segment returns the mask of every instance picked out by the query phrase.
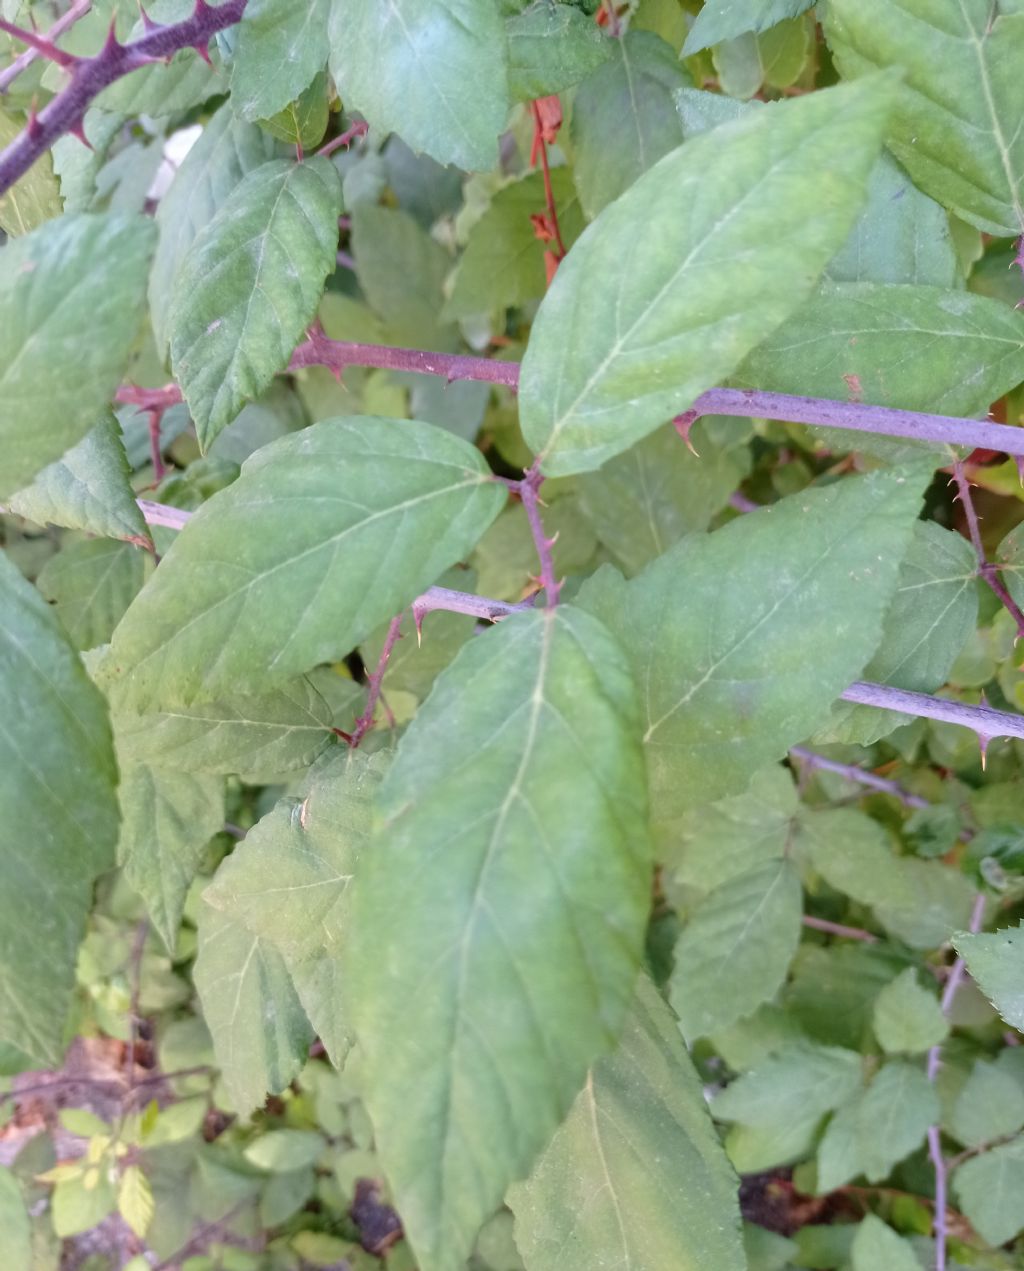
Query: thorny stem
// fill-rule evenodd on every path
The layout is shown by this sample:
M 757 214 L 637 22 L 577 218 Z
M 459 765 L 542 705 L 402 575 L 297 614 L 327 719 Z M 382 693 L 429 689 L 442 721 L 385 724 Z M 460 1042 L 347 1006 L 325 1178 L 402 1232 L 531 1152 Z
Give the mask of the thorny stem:
M 948 1167 L 942 1152 L 940 1127 L 936 1124 L 929 1127 L 927 1134 L 929 1153 L 935 1171 L 935 1203 L 933 1223 L 935 1242 L 934 1271 L 946 1271 L 948 1228 L 947 1223 Z M 958 956 L 953 964 L 942 995 L 941 1004 L 943 1013 L 948 1016 L 966 970 L 963 958 Z M 969 923 L 969 930 L 974 934 L 980 930 L 984 916 L 985 896 L 980 893 L 976 896 Z M 941 1065 L 941 1044 L 931 1047 L 927 1060 L 927 1078 L 934 1083 Z
M 546 597 L 546 605 L 549 609 L 557 606 L 562 585 L 555 574 L 552 551 L 556 538 L 549 539 L 546 535 L 540 511 L 539 489 L 543 481 L 539 468 L 535 466 L 525 476 L 519 484 L 518 491 L 527 516 L 540 562 L 540 581 Z
M 45 35 L 46 42 L 52 44 L 64 33 L 80 19 L 90 12 L 93 0 L 74 0 L 73 4 L 63 15 L 56 19 Z M 41 54 L 39 49 L 30 46 L 15 59 L 0 75 L 0 95 L 6 94 L 10 86 Z
M 877 942 L 878 937 L 872 933 L 862 929 L 848 926 L 808 915 L 804 915 L 801 922 L 805 927 L 841 937 L 853 939 L 869 943 Z
M 448 354 L 380 345 L 333 341 L 314 328 L 293 355 L 288 370 L 294 371 L 314 366 L 323 366 L 340 375 L 346 368 L 356 366 L 437 375 L 449 381 L 470 380 L 492 383 L 514 389 L 518 386 L 519 368 L 517 363 L 457 354 Z
M 796 758 L 809 767 L 833 772 L 859 784 L 893 796 L 906 806 L 916 808 L 926 808 L 930 806 L 928 801 L 907 791 L 897 782 L 880 777 L 857 766 L 836 761 L 802 747 L 792 747 L 789 752 L 790 756 Z
M 970 484 L 961 461 L 957 459 L 953 465 L 953 475 L 958 491 L 957 496 L 964 510 L 970 538 L 975 550 L 978 562 L 978 574 L 998 598 L 1014 620 L 1017 627 L 1017 639 L 1024 637 L 1024 613 L 1013 599 L 1003 582 L 998 567 L 988 560 L 982 540 L 978 518 L 971 493 Z
M 340 148 L 349 146 L 353 140 L 366 134 L 369 128 L 365 121 L 358 121 L 343 133 L 326 144 L 317 151 L 317 157 L 328 157 Z
M 566 256 L 567 250 L 562 236 L 551 178 L 550 168 L 546 141 L 544 135 L 544 126 L 538 101 L 532 101 L 531 106 L 534 120 L 535 134 L 535 143 L 540 156 L 548 217 L 558 250 L 556 259 L 560 262 Z
M 372 728 L 377 705 L 380 700 L 384 676 L 394 648 L 400 636 L 402 613 L 391 620 L 376 667 L 367 677 L 368 694 L 364 713 L 357 719 L 353 732 L 346 740 L 353 749 L 357 748 L 365 735 Z
M 28 126 L 0 155 L 0 195 L 5 194 L 61 136 L 81 130 L 85 112 L 94 99 L 108 86 L 133 71 L 189 47 L 203 50 L 213 35 L 240 21 L 248 0 L 231 0 L 213 9 L 203 0 L 197 0 L 191 17 L 177 23 L 155 26 L 138 39 L 124 46 L 117 42 L 112 32 L 102 50 L 93 57 L 77 59 L 70 70 L 70 81 L 38 115 L 31 115 Z

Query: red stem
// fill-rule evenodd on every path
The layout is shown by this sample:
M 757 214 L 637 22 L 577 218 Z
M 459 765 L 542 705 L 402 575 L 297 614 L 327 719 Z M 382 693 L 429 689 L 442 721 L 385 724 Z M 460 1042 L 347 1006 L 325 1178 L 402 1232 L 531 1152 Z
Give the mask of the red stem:
M 531 103 L 535 127 L 535 141 L 540 154 L 548 215 L 554 232 L 558 250 L 557 256 L 559 261 L 565 257 L 567 251 L 561 232 L 551 178 L 550 169 L 541 113 L 537 101 Z
M 400 636 L 402 614 L 392 618 L 375 670 L 367 676 L 368 693 L 365 710 L 357 720 L 353 732 L 348 740 L 351 747 L 356 748 L 373 725 L 377 705 L 380 700 L 384 676 L 394 648 Z
M 518 491 L 527 515 L 540 563 L 540 580 L 546 596 L 546 605 L 549 609 L 557 606 L 562 585 L 555 574 L 552 551 L 556 538 L 547 538 L 540 511 L 539 489 L 544 480 L 536 466 L 528 472 L 518 486 Z
M 964 510 L 970 539 L 974 547 L 978 562 L 978 574 L 995 594 L 1014 620 L 1017 627 L 1017 639 L 1024 637 L 1024 613 L 1013 599 L 1003 582 L 998 567 L 988 560 L 982 540 L 978 518 L 971 493 L 970 484 L 961 461 L 957 460 L 953 466 L 954 479 L 957 485 L 959 499 Z
M 869 943 L 877 942 L 878 937 L 863 929 L 852 927 L 807 915 L 803 915 L 802 923 L 805 927 L 841 937 L 853 939 Z
M 328 157 L 340 148 L 349 146 L 353 140 L 366 134 L 368 127 L 367 123 L 363 121 L 358 121 L 338 137 L 325 144 L 317 153 L 318 157 Z

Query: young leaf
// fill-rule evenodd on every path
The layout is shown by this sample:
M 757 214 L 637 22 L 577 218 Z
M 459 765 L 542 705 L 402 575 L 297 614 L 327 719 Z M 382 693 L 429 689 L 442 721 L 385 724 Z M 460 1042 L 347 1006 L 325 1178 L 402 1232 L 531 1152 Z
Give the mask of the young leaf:
M 327 23 L 331 0 L 308 0 L 298 5 L 292 0 L 250 0 L 238 29 L 238 39 L 232 64 L 231 105 L 245 119 L 252 121 L 269 118 L 285 108 L 307 88 L 327 61 Z
M 1014 1238 L 1024 1225 L 1024 1134 L 1011 1141 L 964 1162 L 953 1176 L 953 1185 L 965 1217 L 983 1239 L 991 1245 L 1001 1245 Z
M 729 524 L 711 535 L 686 537 L 627 584 L 603 569 L 581 590 L 579 603 L 599 615 L 631 651 L 639 681 L 645 685 L 645 739 L 655 821 L 670 820 L 695 806 L 744 789 L 752 772 L 775 760 L 819 724 L 834 700 L 858 675 L 874 649 L 919 504 L 922 469 L 881 471 L 802 493 Z
M 154 1212 L 154 1199 L 147 1176 L 138 1165 L 130 1165 L 125 1170 L 120 1181 L 117 1202 L 119 1212 L 130 1229 L 141 1239 L 145 1236 L 153 1218 Z
M 953 936 L 953 944 L 958 954 L 963 958 L 972 977 L 1006 1022 L 1015 1028 L 1024 1028 L 1024 923 L 992 933 L 973 934 L 962 931 Z
M 852 1271 L 879 1271 L 882 1267 L 887 1271 L 920 1271 L 921 1266 L 911 1245 L 873 1214 L 869 1214 L 860 1222 L 852 1247 Z
M 210 500 L 184 527 L 156 574 L 124 618 L 112 641 L 112 663 L 126 681 L 117 709 L 145 711 L 243 693 L 251 695 L 346 654 L 465 555 L 502 508 L 506 492 L 490 479 L 479 451 L 442 430 L 414 422 L 356 417 L 320 423 L 266 446 L 247 460 L 237 481 Z M 245 544 L 245 567 L 238 564 L 239 544 Z
M 264 784 L 287 772 L 308 768 L 336 740 L 331 732 L 336 720 L 341 727 L 351 723 L 363 694 L 359 685 L 327 670 L 313 673 L 251 697 L 238 696 L 148 715 L 118 715 L 115 721 L 119 753 L 130 762 L 156 764 L 176 771 L 240 776 L 248 784 Z
M 941 1009 L 937 996 L 920 985 L 914 968 L 910 967 L 882 990 L 875 1002 L 873 1024 L 875 1035 L 883 1049 L 888 1053 L 923 1053 L 943 1042 L 949 1032 L 949 1025 Z
M 733 372 L 745 356 L 799 307 L 855 222 L 893 98 L 894 80 L 876 76 L 753 112 L 735 123 L 689 141 L 646 173 L 586 231 L 559 270 L 535 321 L 523 365 L 520 400 L 523 434 L 551 476 L 591 470 L 692 405 L 699 394 Z
M 498 160 L 498 135 L 504 130 L 509 106 L 506 34 L 497 0 L 392 0 L 385 6 L 377 0 L 351 0 L 333 4 L 329 26 L 331 72 L 347 105 L 363 114 L 375 132 L 396 131 L 413 150 L 423 151 L 442 164 L 451 163 L 465 169 L 490 170 Z
M 269 941 L 249 931 L 239 920 L 203 903 L 198 924 L 199 949 L 194 970 L 194 982 L 213 1041 L 216 1058 L 234 1110 L 244 1115 L 263 1104 L 267 1093 L 280 1093 L 299 1073 L 308 1059 L 308 1049 L 314 1035 L 281 955 Z
M 977 1059 L 967 1080 L 961 1088 L 953 1107 L 950 1129 L 957 1139 L 967 1147 L 980 1147 L 996 1139 L 1015 1134 L 1024 1126 L 1024 1090 L 1014 1076 L 993 1063 Z
M 206 450 L 219 432 L 235 418 L 245 401 L 259 395 L 285 366 L 317 309 L 327 275 L 335 268 L 337 221 L 342 205 L 339 172 L 327 159 L 313 158 L 301 164 L 274 160 L 249 173 L 225 200 L 213 218 L 196 237 L 177 274 L 169 323 L 172 366 L 193 416 L 202 448 Z
M 119 791 L 122 819 L 117 861 L 124 868 L 126 881 L 143 899 L 154 926 L 168 951 L 173 955 L 186 896 L 199 867 L 210 839 L 223 828 L 225 818 L 224 781 L 216 776 L 178 773 L 138 764 L 123 767 Z
M 148 541 L 149 533 L 130 484 L 131 473 L 117 420 L 108 412 L 85 437 L 59 460 L 39 473 L 33 483 L 9 498 L 9 510 L 43 525 L 47 523 L 115 538 L 139 538 Z
M 1024 379 L 1024 319 L 1003 303 L 962 291 L 869 283 L 827 284 L 782 327 L 767 338 L 736 372 L 736 382 L 771 391 L 802 394 L 960 416 L 977 415 Z
M 0 255 L 0 446 L 0 500 L 21 489 L 42 470 L 80 441 L 108 405 L 121 378 L 142 316 L 147 268 L 156 237 L 151 223 L 141 217 L 114 214 L 65 216 L 7 244 Z
M 611 57 L 588 76 L 577 90 L 571 124 L 576 182 L 584 212 L 589 220 L 636 182 L 638 178 L 684 140 L 672 93 L 691 84 L 690 77 L 680 64 L 673 49 L 653 33 L 629 31 L 622 39 L 611 42 Z
M 353 895 L 350 971 L 354 1020 L 365 1059 L 366 1095 L 383 1163 L 422 1271 L 459 1267 L 510 1183 L 525 1175 L 577 1096 L 589 1065 L 614 1044 L 633 993 L 648 909 L 650 858 L 635 690 L 618 648 L 598 622 L 568 605 L 515 616 L 465 645 L 407 731 L 380 793 L 378 839 L 362 860 Z
M 870 1182 L 877 1183 L 885 1179 L 896 1164 L 924 1143 L 927 1128 L 939 1120 L 939 1102 L 933 1086 L 922 1069 L 907 1061 L 894 1060 L 886 1063 L 858 1102 L 855 1140 L 862 1171 Z
M 516 1216 L 515 1239 L 528 1271 L 590 1271 L 597 1266 L 670 1267 L 680 1271 L 747 1271 L 740 1238 L 735 1177 L 710 1123 L 701 1086 L 670 1011 L 646 977 L 642 977 L 617 1050 L 598 1061 L 568 1115 L 525 1183 L 513 1185 L 507 1200 Z
M 543 0 L 506 20 L 509 66 L 509 90 L 512 101 L 529 101 L 558 93 L 580 82 L 612 55 L 613 42 L 602 36 L 596 24 L 580 9 L 567 5 L 553 5 Z
M 813 6 L 814 0 L 708 0 L 698 15 L 683 46 L 682 57 L 689 57 L 705 49 L 748 33 L 760 33 L 787 19 L 795 18 Z
M 64 1022 L 75 983 L 75 961 L 90 904 L 94 877 L 112 866 L 117 835 L 116 766 L 105 704 L 46 604 L 4 554 L 0 553 L 0 717 L 5 722 L 0 734 L 0 854 L 6 883 L 0 890 L 0 958 L 6 990 L 0 999 L 0 1042 L 41 1065 L 59 1065 L 64 1042 Z
M 670 999 L 688 1043 L 750 1015 L 763 1002 L 770 999 L 782 985 L 801 936 L 802 893 L 797 872 L 787 860 L 773 860 L 739 875 L 715 888 L 693 913 L 675 947 Z
M 997 8 L 988 0 L 903 0 L 895 5 L 886 0 L 830 0 L 826 8 L 826 33 L 841 73 L 848 78 L 886 66 L 900 66 L 906 77 L 890 120 L 887 144 L 921 189 L 983 231 L 997 236 L 1018 235 L 1024 227 L 1024 208 L 1021 191 L 1024 180 L 1024 132 L 1016 126 L 1024 112 L 1024 80 L 1018 72 L 1024 53 L 1024 13 L 1004 3 Z
M 65 543 L 60 552 L 48 560 L 36 579 L 38 589 L 54 607 L 61 624 L 74 646 L 83 651 L 95 648 L 109 641 L 116 627 L 141 589 L 147 576 L 147 557 L 143 551 L 129 544 L 111 540 L 94 539 Z
M 156 215 L 159 238 L 149 282 L 150 311 L 155 341 L 162 356 L 166 356 L 170 340 L 170 315 L 175 279 L 195 238 L 212 220 L 229 195 L 250 171 L 261 166 L 273 157 L 275 144 L 261 129 L 238 118 L 229 102 L 214 113 L 181 165 L 167 194 L 161 199 Z

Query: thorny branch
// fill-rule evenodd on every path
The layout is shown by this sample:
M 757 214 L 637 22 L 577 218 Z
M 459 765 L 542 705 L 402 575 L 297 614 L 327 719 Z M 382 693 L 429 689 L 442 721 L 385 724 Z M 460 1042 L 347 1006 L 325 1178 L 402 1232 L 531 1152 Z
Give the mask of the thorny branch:
M 91 11 L 93 0 L 75 0 L 70 8 L 54 22 L 44 37 L 52 46 L 60 36 Z M 43 54 L 35 46 L 30 46 L 14 60 L 10 66 L 0 73 L 0 94 L 5 94 L 16 79 L 36 60 Z
M 963 507 L 971 541 L 975 549 L 978 562 L 977 574 L 990 588 L 1013 618 L 1017 628 L 1017 639 L 1024 637 L 1024 613 L 1011 596 L 1002 580 L 998 566 L 988 560 L 981 536 L 979 522 L 970 489 L 970 484 L 961 461 L 957 460 L 953 466 L 953 479 L 957 486 L 957 496 Z

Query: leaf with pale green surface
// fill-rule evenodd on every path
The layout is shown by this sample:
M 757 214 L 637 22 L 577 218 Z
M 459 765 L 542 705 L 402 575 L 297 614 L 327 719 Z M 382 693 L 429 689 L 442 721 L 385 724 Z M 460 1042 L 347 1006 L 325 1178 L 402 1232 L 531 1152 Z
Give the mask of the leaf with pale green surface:
M 234 696 L 185 708 L 144 715 L 118 714 L 115 720 L 119 751 L 129 761 L 153 764 L 183 772 L 236 774 L 249 784 L 264 784 L 285 773 L 305 768 L 336 742 L 330 728 L 350 726 L 363 699 L 363 688 L 329 670 L 320 670 L 252 697 Z
M 499 190 L 479 221 L 472 228 L 465 249 L 452 278 L 444 312 L 446 318 L 455 319 L 517 305 L 544 296 L 547 284 L 544 260 L 545 245 L 539 241 L 529 217 L 543 212 L 545 206 L 544 175 L 539 172 L 527 175 Z M 562 167 L 550 172 L 552 190 L 564 242 L 570 248 L 583 230 L 584 223 L 570 169 Z
M 118 820 L 115 790 L 117 774 L 106 706 L 46 604 L 4 554 L 0 555 L 0 721 L 0 853 L 6 882 L 0 893 L 0 956 L 5 990 L 0 999 L 0 1039 L 40 1065 L 58 1066 L 64 1045 L 64 1025 L 75 985 L 75 960 L 90 906 L 94 877 L 113 866 Z
M 890 933 L 915 949 L 931 949 L 949 941 L 957 930 L 965 927 L 969 921 L 975 894 L 971 881 L 959 868 L 906 856 L 900 862 L 905 888 L 909 889 L 910 899 L 904 900 L 897 891 L 891 897 L 877 900 L 874 906 L 876 915 Z
M 1024 378 L 1024 317 L 1003 303 L 964 291 L 870 283 L 828 283 L 752 353 L 734 375 L 736 383 L 775 392 L 792 393 L 960 416 L 979 415 Z
M 614 1045 L 634 989 L 649 901 L 650 861 L 636 693 L 618 648 L 598 621 L 565 604 L 557 609 L 515 615 L 464 646 L 404 735 L 379 797 L 379 831 L 359 870 L 354 889 L 349 968 L 355 1026 L 365 1056 L 366 1096 L 382 1161 L 423 1271 L 461 1267 L 481 1224 L 497 1208 L 509 1184 L 525 1175 L 573 1102 L 591 1064 Z
M 923 1069 L 908 1061 L 891 1060 L 883 1066 L 857 1104 L 855 1142 L 861 1168 L 869 1182 L 876 1183 L 886 1178 L 896 1164 L 924 1144 L 928 1127 L 938 1121 L 940 1111 L 938 1098 Z
M 558 93 L 580 82 L 612 55 L 612 42 L 602 35 L 594 22 L 579 9 L 566 5 L 552 5 L 546 0 L 538 0 L 522 12 L 507 19 L 509 93 L 512 101 L 529 101 Z
M 872 906 L 885 904 L 907 907 L 914 903 L 916 895 L 905 867 L 906 861 L 895 854 L 890 836 L 882 824 L 856 809 L 838 808 L 816 812 L 801 819 L 796 840 L 797 851 L 829 885 L 860 903 Z
M 825 32 L 841 74 L 848 78 L 890 66 L 899 66 L 905 77 L 889 126 L 886 142 L 920 188 L 982 231 L 999 236 L 1019 234 L 1024 227 L 1024 131 L 1018 126 L 1024 110 L 1024 79 L 1019 72 L 1024 53 L 1024 12 L 987 0 L 830 0 L 825 7 Z
M 3 1261 L 3 1265 L 11 1271 L 32 1271 L 32 1238 L 30 1221 L 20 1187 L 16 1177 L 7 1167 L 0 1167 L 0 1257 Z
M 831 256 L 840 248 L 857 218 L 893 98 L 894 79 L 879 77 L 852 85 L 843 85 L 752 112 L 736 122 L 690 140 L 637 180 L 584 234 L 560 268 L 535 320 L 523 365 L 520 398 L 523 434 L 551 476 L 591 470 L 691 406 L 699 394 L 730 376 L 746 355 L 806 301 Z
M 731 879 L 712 890 L 687 921 L 674 950 L 674 967 L 670 981 L 670 1000 L 680 1020 L 683 1035 L 691 1042 L 752 1013 L 761 1003 L 772 998 L 782 984 L 800 939 L 802 895 L 798 874 L 787 860 L 771 860 Z
M 860 1222 L 852 1247 L 852 1271 L 910 1271 L 920 1271 L 921 1266 L 911 1244 L 873 1214 L 868 1213 Z
M 680 1271 L 747 1271 L 741 1244 L 735 1177 L 710 1123 L 701 1086 L 672 1015 L 651 983 L 643 976 L 616 1051 L 598 1061 L 569 1113 L 525 1182 L 511 1187 L 507 1202 L 516 1216 L 515 1234 L 527 1271 L 625 1271 L 633 1267 L 671 1267 Z
M 440 163 L 472 170 L 490 170 L 498 160 L 498 136 L 504 131 L 509 107 L 507 52 L 504 23 L 497 0 L 390 0 L 385 6 L 377 0 L 351 0 L 333 4 L 329 25 L 330 68 L 346 105 L 362 113 L 375 133 L 397 132 L 412 149 L 425 152 Z
M 718 1120 L 754 1126 L 771 1126 L 781 1121 L 820 1117 L 843 1106 L 861 1087 L 861 1056 L 854 1051 L 799 1041 L 784 1046 L 729 1084 L 711 1103 L 713 1115 Z
M 749 471 L 748 433 L 742 420 L 707 417 L 695 424 L 690 439 L 696 454 L 682 444 L 674 428 L 662 427 L 595 471 L 577 478 L 582 509 L 599 537 L 629 575 L 635 574 L 683 537 L 684 533 L 706 529 L 715 513 L 721 510 Z
M 0 196 L 0 229 L 12 237 L 26 234 L 45 222 L 61 215 L 62 207 L 59 185 L 55 176 L 52 157 L 45 153 L 31 169 Z M 0 150 L 5 149 L 23 131 L 23 122 L 0 107 Z
M 108 405 L 120 381 L 142 318 L 146 275 L 155 235 L 151 222 L 133 215 L 67 215 L 7 244 L 0 255 L 0 441 L 0 500 L 19 490 L 84 437 Z
M 267 939 L 253 934 L 239 920 L 204 903 L 200 911 L 198 929 L 199 950 L 194 969 L 194 982 L 213 1041 L 217 1063 L 234 1109 L 245 1115 L 263 1104 L 267 1093 L 279 1093 L 291 1083 L 305 1065 L 314 1034 L 280 952 Z
M 682 56 L 688 57 L 712 46 L 748 33 L 760 33 L 787 19 L 795 18 L 813 6 L 815 0 L 708 0 L 698 15 L 683 47 Z
M 950 1026 L 942 1011 L 937 995 L 921 986 L 914 968 L 908 968 L 879 993 L 874 1005 L 873 1026 L 876 1038 L 886 1053 L 923 1053 L 942 1043 L 950 1032 Z
M 204 901 L 243 924 L 253 934 L 268 941 L 280 952 L 313 1025 L 335 1063 L 341 1062 L 351 1042 L 351 1028 L 340 996 L 321 996 L 316 985 L 342 985 L 345 970 L 343 942 L 348 938 L 349 885 L 371 828 L 371 802 L 387 766 L 387 755 L 353 751 L 313 770 L 304 799 L 284 798 L 249 831 L 243 844 L 222 864 L 212 884 L 204 892 Z
M 54 607 L 61 624 L 75 647 L 84 651 L 107 643 L 132 602 L 143 586 L 150 570 L 145 553 L 137 547 L 114 540 L 94 539 L 64 543 L 60 552 L 47 562 L 37 577 L 37 585 L 41 593 Z
M 59 460 L 39 473 L 31 485 L 12 495 L 8 502 L 10 511 L 41 524 L 51 524 L 115 538 L 149 538 L 149 533 L 130 484 L 131 471 L 117 420 L 108 412 L 85 437 Z
M 123 765 L 119 793 L 122 818 L 117 860 L 124 869 L 127 882 L 143 898 L 153 926 L 173 956 L 186 895 L 194 879 L 210 839 L 223 828 L 225 818 L 224 779 L 210 775 L 180 773 L 141 764 Z
M 260 120 L 260 127 L 274 137 L 303 151 L 312 150 L 321 143 L 326 132 L 330 116 L 329 85 L 326 71 L 321 71 L 298 97 L 274 115 Z
M 979 1059 L 975 1063 L 967 1080 L 960 1089 L 953 1106 L 949 1129 L 958 1140 L 967 1147 L 979 1147 L 996 1139 L 1018 1133 L 1024 1125 L 1024 1090 L 1018 1080 L 995 1064 Z
M 151 582 L 126 615 L 112 641 L 112 658 L 124 682 L 117 709 L 141 711 L 242 693 L 257 694 L 266 687 L 342 657 L 466 555 L 505 503 L 507 493 L 491 480 L 479 451 L 443 430 L 416 422 L 354 417 L 321 423 L 284 437 L 255 453 L 243 466 L 241 476 L 202 507 L 180 533 Z M 240 569 L 239 547 L 245 544 L 245 562 Z
M 1012 1239 L 1024 1226 L 1024 1136 L 1020 1136 L 1007 1144 L 998 1146 L 959 1165 L 953 1176 L 953 1187 L 964 1215 L 983 1239 L 993 1246 L 999 1246 Z
M 249 0 L 237 33 L 238 37 L 231 68 L 231 105 L 245 119 L 252 121 L 269 118 L 281 111 L 302 94 L 322 69 L 327 59 L 327 24 L 331 0 L 305 0 L 304 4 L 290 0 Z
M 161 200 L 156 213 L 159 239 L 149 279 L 150 314 L 156 343 L 161 354 L 166 355 L 170 340 L 170 317 L 175 279 L 195 238 L 214 217 L 229 195 L 248 173 L 271 159 L 275 150 L 274 141 L 259 128 L 238 118 L 229 103 L 215 112 L 181 164 L 168 191 Z
M 958 954 L 963 958 L 972 977 L 1006 1022 L 1016 1028 L 1024 1028 L 1024 923 L 989 933 L 972 934 L 962 930 L 953 936 L 953 944 Z
M 577 89 L 570 128 L 575 164 L 575 179 L 584 213 L 591 220 L 663 157 L 682 143 L 683 133 L 674 104 L 673 92 L 691 84 L 690 76 L 680 64 L 673 49 L 652 32 L 630 31 L 620 40 L 612 41 L 609 59 L 591 73 Z
M 258 396 L 286 365 L 316 312 L 327 277 L 336 266 L 337 222 L 342 207 L 341 178 L 329 160 L 315 157 L 300 164 L 273 160 L 248 173 L 223 201 L 215 215 L 195 237 L 176 274 L 169 320 L 171 364 L 191 412 L 204 451 L 249 399 Z
M 919 507 L 921 487 L 930 475 L 921 468 L 881 471 L 825 488 L 808 490 L 731 523 L 709 535 L 686 537 L 627 584 L 608 566 L 586 581 L 578 602 L 599 615 L 630 651 L 639 682 L 644 685 L 645 741 L 655 823 L 672 819 L 695 806 L 745 789 L 751 772 L 777 759 L 821 723 L 835 699 L 857 677 L 879 642 L 883 615 L 897 582 L 897 571 Z

